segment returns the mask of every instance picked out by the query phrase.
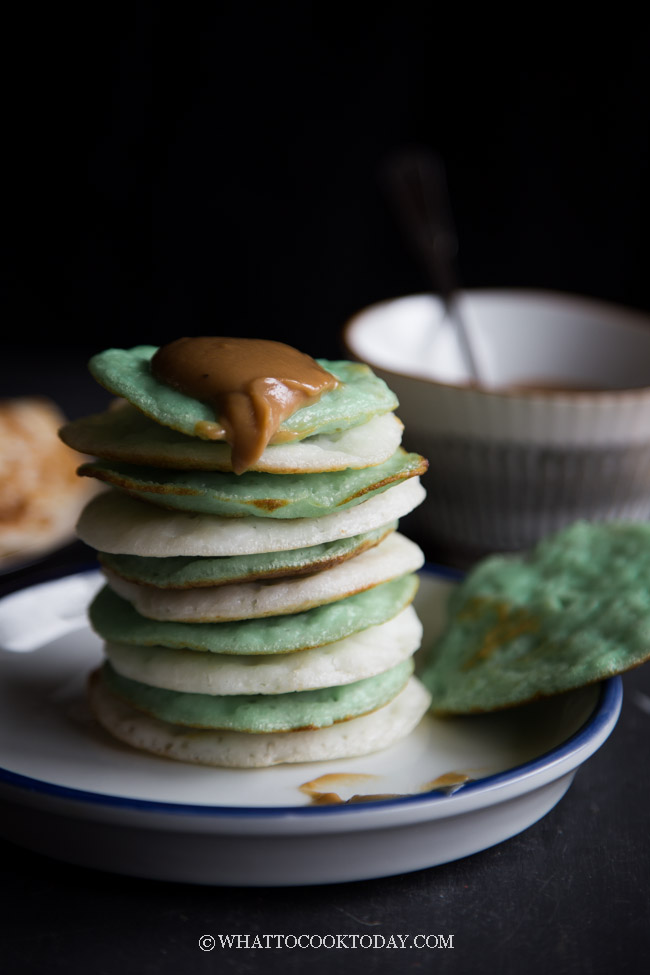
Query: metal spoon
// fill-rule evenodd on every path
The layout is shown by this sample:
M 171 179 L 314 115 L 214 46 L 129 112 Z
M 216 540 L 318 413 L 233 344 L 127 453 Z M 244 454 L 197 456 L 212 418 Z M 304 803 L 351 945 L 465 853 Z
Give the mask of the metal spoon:
M 434 290 L 440 295 L 446 317 L 454 326 L 462 356 L 471 379 L 477 385 L 483 385 L 476 357 L 465 322 L 459 310 L 458 294 L 460 290 L 455 261 L 458 250 L 458 240 L 451 209 L 444 164 L 439 154 L 431 150 L 416 147 L 403 149 L 386 160 L 380 172 L 380 181 L 404 233 L 427 271 Z

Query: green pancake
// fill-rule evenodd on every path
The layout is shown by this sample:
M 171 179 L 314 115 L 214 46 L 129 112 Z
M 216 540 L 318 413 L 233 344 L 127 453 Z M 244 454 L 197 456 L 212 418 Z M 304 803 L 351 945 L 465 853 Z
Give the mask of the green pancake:
M 221 653 L 244 654 L 267 654 L 291 652 L 329 644 L 368 627 L 390 619 L 411 603 L 417 590 L 419 580 L 416 574 L 409 574 L 346 598 L 296 614 L 231 622 L 209 623 L 187 623 L 154 621 L 141 616 L 131 605 L 106 586 L 96 596 L 88 610 L 92 628 L 108 642 L 152 646 L 156 645 Z
M 432 695 L 432 710 L 439 714 L 489 711 L 556 694 L 624 672 L 650 658 L 650 525 L 643 523 L 577 523 L 540 543 L 529 555 L 487 557 L 474 568 L 449 598 L 447 627 L 427 653 L 421 679 Z
M 341 686 L 271 695 L 242 695 L 220 696 L 164 690 L 121 676 L 106 662 L 102 669 L 102 678 L 112 692 L 139 710 L 176 725 L 254 733 L 268 733 L 321 728 L 374 711 L 393 699 L 406 684 L 413 670 L 413 661 L 408 659 L 381 674 Z
M 400 482 L 425 473 L 427 462 L 419 455 L 399 448 L 388 461 L 368 468 L 298 475 L 269 474 L 249 471 L 242 475 L 224 472 L 173 471 L 104 461 L 84 464 L 79 469 L 80 474 L 97 478 L 130 495 L 168 508 L 227 517 L 244 517 L 251 514 L 257 517 L 288 519 L 318 517 L 356 505 Z
M 99 670 L 94 670 L 89 679 L 88 686 L 90 706 L 100 725 L 112 736 L 134 748 L 169 759 L 196 763 L 203 766 L 248 769 L 276 766 L 285 763 L 305 763 L 351 759 L 385 749 L 403 739 L 414 729 L 426 712 L 430 697 L 417 678 L 411 677 L 404 688 L 384 706 L 368 714 L 324 728 L 261 734 L 185 727 L 165 722 L 139 711 L 109 690 L 103 681 Z
M 204 440 L 184 434 L 155 422 L 129 403 L 116 401 L 111 408 L 101 413 L 79 418 L 64 425 L 59 431 L 60 438 L 69 446 L 87 456 L 139 465 L 177 469 L 232 471 L 232 453 L 230 445 L 224 441 Z M 284 444 L 268 445 L 249 469 L 277 474 L 310 473 L 373 466 L 387 460 L 400 445 L 403 427 L 400 421 L 392 412 L 375 416 L 366 423 L 335 434 L 323 434 Z
M 101 563 L 126 580 L 160 588 L 179 589 L 217 586 L 263 579 L 308 574 L 318 571 L 355 556 L 376 545 L 398 527 L 396 520 L 374 531 L 309 547 L 281 552 L 274 552 L 256 555 L 211 557 L 144 557 L 98 553 Z
M 128 350 L 108 349 L 94 356 L 89 363 L 90 372 L 97 381 L 115 395 L 125 399 L 157 422 L 190 436 L 197 436 L 196 425 L 206 421 L 214 423 L 215 415 L 211 407 L 180 392 L 158 381 L 151 373 L 150 361 L 157 350 L 157 346 L 141 345 Z M 382 380 L 375 376 L 367 365 L 353 362 L 318 359 L 318 363 L 342 382 L 337 389 L 325 393 L 318 401 L 300 409 L 284 421 L 272 443 L 303 439 L 318 433 L 334 433 L 366 422 L 374 416 L 394 410 L 398 404 L 397 398 Z

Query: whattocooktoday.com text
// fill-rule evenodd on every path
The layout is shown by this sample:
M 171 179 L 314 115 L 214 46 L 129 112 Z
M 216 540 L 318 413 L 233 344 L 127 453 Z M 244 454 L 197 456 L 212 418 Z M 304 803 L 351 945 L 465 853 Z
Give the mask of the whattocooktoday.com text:
M 448 934 L 368 934 L 303 934 L 230 934 L 204 935 L 199 938 L 199 946 L 203 952 L 224 949 L 307 949 L 322 948 L 334 950 L 359 949 L 380 949 L 397 950 L 410 948 L 425 949 L 454 949 L 454 934 Z

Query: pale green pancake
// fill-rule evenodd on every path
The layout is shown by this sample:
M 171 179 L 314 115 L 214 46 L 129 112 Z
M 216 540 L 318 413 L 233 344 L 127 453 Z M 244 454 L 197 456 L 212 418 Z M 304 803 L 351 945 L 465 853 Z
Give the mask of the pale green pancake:
M 231 449 L 228 444 L 191 437 L 151 420 L 130 404 L 125 403 L 102 413 L 80 418 L 65 425 L 58 433 L 65 443 L 84 454 L 108 460 L 163 468 L 232 471 Z M 301 441 L 267 447 L 250 469 L 273 473 L 309 473 L 371 466 L 382 463 L 390 457 L 400 445 L 403 425 L 393 413 L 375 416 L 367 422 L 339 433 L 316 435 Z
M 412 602 L 418 587 L 418 576 L 410 574 L 339 601 L 293 615 L 220 623 L 180 623 L 149 620 L 142 616 L 125 600 L 113 593 L 108 586 L 101 590 L 91 604 L 89 614 L 91 625 L 100 636 L 111 642 L 150 646 L 156 645 L 222 653 L 247 654 L 267 654 L 297 651 L 334 642 L 370 626 L 384 622 L 394 616 Z
M 89 361 L 89 369 L 94 378 L 115 395 L 125 399 L 157 422 L 191 436 L 200 436 L 196 431 L 196 424 L 206 421 L 214 423 L 215 415 L 212 408 L 158 381 L 151 373 L 150 362 L 158 347 L 142 345 L 129 350 L 117 349 L 104 350 Z M 374 416 L 394 410 L 398 404 L 397 398 L 380 378 L 375 376 L 367 365 L 353 362 L 318 359 L 318 363 L 342 382 L 338 388 L 323 395 L 320 400 L 297 411 L 283 422 L 274 441 L 300 440 L 318 434 L 334 433 L 365 423 Z
M 650 658 L 650 524 L 591 524 L 580 521 L 543 542 L 528 556 L 491 556 L 477 565 L 449 598 L 447 627 L 428 652 L 421 678 L 432 694 L 432 709 L 438 713 L 463 713 L 489 711 L 564 692 L 626 671 Z
M 422 625 L 413 607 L 409 606 L 396 616 L 382 624 L 375 625 L 330 644 L 294 653 L 250 656 L 207 653 L 185 649 L 175 649 L 158 646 L 149 647 L 126 644 L 104 643 L 104 650 L 115 671 L 124 676 L 148 685 L 183 692 L 226 695 L 235 694 L 274 694 L 308 690 L 345 684 L 381 673 L 413 655 L 420 646 L 422 635 Z
M 363 469 L 299 475 L 284 475 L 250 472 L 240 475 L 223 472 L 174 471 L 108 462 L 86 463 L 79 468 L 79 474 L 97 478 L 130 495 L 167 508 L 236 518 L 251 515 L 262 518 L 289 519 L 320 517 L 358 504 L 400 482 L 424 473 L 428 466 L 420 455 L 398 449 L 389 460 L 380 465 Z
M 169 591 L 126 581 L 105 568 L 104 573 L 111 589 L 132 604 L 141 615 L 153 620 L 205 623 L 251 619 L 301 613 L 313 608 L 337 601 L 409 573 L 418 571 L 423 566 L 424 556 L 419 546 L 396 531 L 378 545 L 351 559 L 309 575 L 271 581 L 236 583 L 225 586 Z
M 204 557 L 179 556 L 162 558 L 98 553 L 101 564 L 126 580 L 159 588 L 181 589 L 227 585 L 233 583 L 307 574 L 325 569 L 357 555 L 376 545 L 397 528 L 397 520 L 370 532 L 313 546 L 287 551 L 238 556 Z
M 353 507 L 320 517 L 288 520 L 267 519 L 250 516 L 237 519 L 167 510 L 112 490 L 105 490 L 85 506 L 76 527 L 77 533 L 86 544 L 102 552 L 150 557 L 197 556 L 206 557 L 245 555 L 294 550 L 353 536 L 373 530 L 407 514 L 423 501 L 425 492 L 419 478 L 409 478 Z
M 102 668 L 102 678 L 111 691 L 137 709 L 166 722 L 196 728 L 228 730 L 259 734 L 321 728 L 368 713 L 386 704 L 402 690 L 413 671 L 413 659 L 407 659 L 384 673 L 345 685 L 308 691 L 269 695 L 235 695 L 225 696 L 177 692 L 149 686 L 121 676 L 106 662 Z
M 237 768 L 259 768 L 284 764 L 346 759 L 372 753 L 391 746 L 405 737 L 414 729 L 426 712 L 431 697 L 416 677 L 411 677 L 403 690 L 384 706 L 368 714 L 316 730 L 255 734 L 240 732 L 190 729 L 162 721 L 137 710 L 109 691 L 101 679 L 99 671 L 94 671 L 89 680 L 89 696 L 91 707 L 99 723 L 115 738 L 133 747 L 158 756 L 207 766 Z

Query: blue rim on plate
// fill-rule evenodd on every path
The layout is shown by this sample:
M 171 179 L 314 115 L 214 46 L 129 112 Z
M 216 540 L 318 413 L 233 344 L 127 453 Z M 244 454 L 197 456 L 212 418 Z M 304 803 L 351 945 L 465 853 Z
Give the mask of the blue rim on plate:
M 617 675 L 600 682 L 599 696 L 590 715 L 582 726 L 563 742 L 543 754 L 512 768 L 470 781 L 460 786 L 451 794 L 441 789 L 428 792 L 360 803 L 325 806 L 232 806 L 179 803 L 136 798 L 93 792 L 55 784 L 0 767 L 0 782 L 16 788 L 61 799 L 96 805 L 173 815 L 209 816 L 225 818 L 253 818 L 312 817 L 360 814 L 370 808 L 380 807 L 384 809 L 442 802 L 453 803 L 455 797 L 512 784 L 533 775 L 543 768 L 549 768 L 578 752 L 600 734 L 607 726 L 615 724 L 622 705 L 623 685 L 621 676 Z M 466 574 L 462 571 L 448 566 L 426 562 L 421 572 L 453 582 L 460 581 Z M 46 581 L 53 582 L 57 579 L 96 571 L 96 566 L 90 567 L 87 562 L 72 571 L 67 567 L 48 572 Z
M 455 797 L 512 784 L 531 776 L 543 768 L 552 767 L 586 746 L 607 727 L 614 724 L 621 709 L 623 694 L 622 677 L 618 675 L 601 682 L 599 697 L 590 716 L 581 727 L 562 743 L 539 756 L 513 768 L 470 781 L 450 795 L 442 790 L 374 801 L 370 800 L 361 804 L 324 806 L 229 806 L 163 802 L 92 792 L 59 785 L 11 771 L 0 766 L 0 782 L 19 789 L 81 803 L 171 815 L 187 815 L 199 817 L 236 818 L 329 817 L 344 814 L 353 816 L 377 807 L 385 809 L 443 802 L 453 804 Z M 461 572 L 442 566 L 427 564 L 423 571 L 454 581 L 463 577 Z M 80 572 L 89 571 L 86 565 Z

